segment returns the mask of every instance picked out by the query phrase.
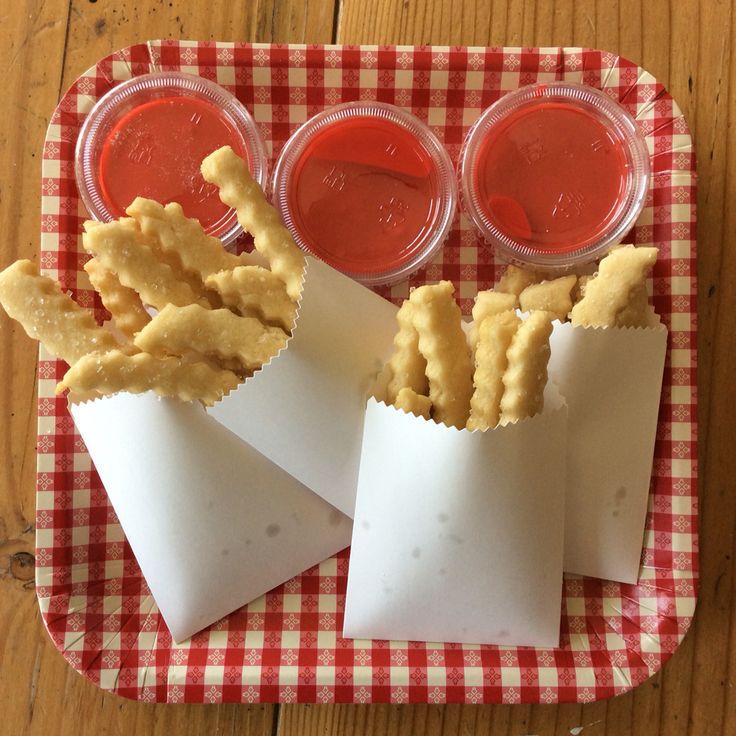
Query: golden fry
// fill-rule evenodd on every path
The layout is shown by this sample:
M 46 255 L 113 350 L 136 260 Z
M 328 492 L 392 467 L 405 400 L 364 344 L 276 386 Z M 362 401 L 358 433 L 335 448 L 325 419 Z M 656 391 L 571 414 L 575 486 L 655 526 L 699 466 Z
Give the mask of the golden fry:
M 508 367 L 507 352 L 514 336 L 522 321 L 512 310 L 486 317 L 480 324 L 479 337 L 475 355 L 474 392 L 470 401 L 470 416 L 467 423 L 468 430 L 483 430 L 494 427 L 499 423 L 501 401 L 504 391 L 503 377 Z
M 136 394 L 151 390 L 161 396 L 176 397 L 184 401 L 201 401 L 206 405 L 212 405 L 237 386 L 241 379 L 231 371 L 214 368 L 204 362 L 185 362 L 179 357 L 156 358 L 146 352 L 129 356 L 119 350 L 106 353 L 85 355 L 73 364 L 57 387 L 57 393 L 69 388 L 75 394 L 106 396 L 123 391 Z
M 146 311 L 138 294 L 133 289 L 123 286 L 114 274 L 103 267 L 94 256 L 84 266 L 93 287 L 99 294 L 104 305 L 110 313 L 118 330 L 131 339 L 139 331 L 150 321 L 150 316 Z
M 194 304 L 184 307 L 168 305 L 136 336 L 135 345 L 144 352 L 183 356 L 192 351 L 204 356 L 226 359 L 237 358 L 246 370 L 257 370 L 286 344 L 287 336 L 281 328 L 264 326 L 257 318 L 237 316 L 227 309 L 208 310 Z
M 500 424 L 504 425 L 535 415 L 543 410 L 544 402 L 544 391 L 547 381 L 547 368 L 550 355 L 549 339 L 552 332 L 551 315 L 541 311 L 535 311 L 518 327 L 507 353 L 508 366 L 503 376 L 504 391 L 500 404 Z
M 410 301 L 414 308 L 412 317 L 414 326 L 417 331 L 419 349 L 427 362 L 426 373 L 429 383 L 429 397 L 433 406 L 433 419 L 459 429 L 465 427 L 470 408 L 470 398 L 473 390 L 471 353 L 461 323 L 461 312 L 453 297 L 454 289 L 451 282 L 443 281 L 436 285 L 419 287 L 410 294 Z
M 201 169 L 203 177 L 206 181 L 217 186 L 220 191 L 220 200 L 236 210 L 238 219 L 245 231 L 253 235 L 255 248 L 268 259 L 272 271 L 285 283 L 288 295 L 294 302 L 299 300 L 305 263 L 304 256 L 295 243 L 288 229 L 283 225 L 277 212 L 266 200 L 260 188 L 252 178 L 244 161 L 235 154 L 229 146 L 217 150 L 204 159 Z
M 135 220 L 127 218 L 107 223 L 85 223 L 83 242 L 85 249 L 94 255 L 105 269 L 115 273 L 121 284 L 136 291 L 143 302 L 159 310 L 170 304 L 181 306 L 194 303 L 210 306 L 208 301 L 177 274 L 171 266 L 161 260 L 156 252 L 156 247 L 150 239 L 140 231 Z
M 576 284 L 572 291 L 572 297 L 573 305 L 578 303 L 584 296 L 586 286 L 588 282 L 592 277 L 593 275 L 585 274 L 579 276 Z
M 207 287 L 217 292 L 225 305 L 236 309 L 244 316 L 256 316 L 271 324 L 279 324 L 286 332 L 292 329 L 296 315 L 296 305 L 288 296 L 283 281 L 271 271 L 257 266 L 239 266 L 232 270 L 222 271 L 208 276 L 205 282 Z
M 422 417 L 425 419 L 430 419 L 430 415 L 432 404 L 429 397 L 418 394 L 410 388 L 404 387 L 399 391 L 394 404 L 396 408 L 406 413 L 410 413 L 418 417 Z
M 631 323 L 635 319 L 631 310 L 632 297 L 635 303 L 633 307 L 641 307 L 647 277 L 655 264 L 658 253 L 657 248 L 627 246 L 612 250 L 600 263 L 598 273 L 586 283 L 584 297 L 571 309 L 571 322 L 576 325 L 602 327 L 626 326 L 625 322 Z M 651 316 L 648 311 L 646 317 Z
M 480 325 L 486 317 L 512 310 L 518 306 L 518 299 L 514 294 L 491 290 L 487 290 L 480 292 L 476 295 L 472 312 L 473 323 L 471 326 L 469 338 L 471 346 L 475 349 L 478 339 L 478 330 Z
M 506 269 L 495 288 L 495 291 L 513 294 L 518 298 L 522 291 L 529 286 L 540 281 L 542 277 L 530 270 L 520 268 L 514 265 L 510 264 Z
M 391 379 L 387 388 L 388 399 L 389 403 L 395 403 L 400 391 L 404 388 L 408 388 L 417 394 L 425 396 L 428 392 L 428 381 L 425 373 L 426 369 L 426 360 L 419 350 L 418 335 L 412 320 L 413 306 L 410 301 L 405 300 L 397 313 L 398 331 L 394 338 L 394 351 L 389 362 L 391 373 Z
M 523 312 L 540 311 L 550 312 L 561 322 L 566 320 L 572 307 L 571 293 L 577 282 L 577 277 L 572 274 L 548 281 L 543 281 L 526 287 L 519 296 L 520 307 Z
M 186 217 L 181 206 L 177 203 L 170 203 L 164 206 L 153 200 L 137 197 L 125 212 L 137 221 L 141 230 L 145 235 L 156 239 L 164 253 L 177 256 L 184 270 L 197 276 L 203 282 L 212 274 L 225 270 L 230 270 L 245 264 L 242 259 L 226 251 L 219 239 L 206 234 L 198 220 Z
M 112 334 L 97 324 L 91 311 L 82 308 L 60 289 L 60 285 L 55 281 L 39 274 L 38 268 L 29 260 L 18 260 L 0 273 L 0 302 L 9 316 L 19 322 L 30 337 L 41 342 L 49 352 L 68 363 L 73 363 L 86 353 L 110 351 L 120 346 Z

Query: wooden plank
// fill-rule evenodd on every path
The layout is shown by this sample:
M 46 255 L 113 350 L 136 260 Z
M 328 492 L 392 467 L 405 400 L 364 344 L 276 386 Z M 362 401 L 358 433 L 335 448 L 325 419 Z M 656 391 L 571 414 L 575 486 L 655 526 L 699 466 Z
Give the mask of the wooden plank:
M 689 704 L 690 733 L 732 733 L 733 723 L 727 723 L 724 717 L 731 684 L 727 675 L 733 660 L 728 641 L 733 640 L 734 622 L 732 615 L 734 530 L 736 526 L 736 498 L 731 488 L 736 465 L 730 434 L 732 415 L 727 406 L 732 402 L 727 396 L 736 341 L 732 318 L 736 304 L 736 296 L 729 286 L 736 276 L 736 257 L 731 242 L 736 220 L 733 203 L 736 187 L 727 167 L 734 162 L 733 139 L 729 142 L 725 132 L 732 128 L 735 99 L 734 60 L 729 34 L 734 28 L 734 3 L 701 3 L 697 65 L 693 71 L 697 97 L 695 117 L 691 121 L 697 145 L 699 185 L 698 195 L 699 285 L 699 365 L 701 448 L 700 522 L 701 526 L 701 583 L 698 609 L 691 634 L 694 638 L 693 665 Z
M 54 650 L 41 626 L 33 585 L 36 376 L 35 368 L 37 348 L 20 327 L 0 311 L 0 400 L 4 425 L 0 437 L 0 633 L 0 693 L 3 727 L 8 733 L 27 734 L 38 711 L 38 674 L 41 661 Z M 5 114 L 0 130 L 0 169 L 3 173 L 0 188 L 0 267 L 19 257 L 38 261 L 38 236 L 40 217 L 40 172 L 43 137 L 59 90 L 68 6 L 66 0 L 30 0 L 11 10 L 4 8 L 0 38 L 0 67 L 5 70 Z M 67 666 L 58 669 L 63 679 Z

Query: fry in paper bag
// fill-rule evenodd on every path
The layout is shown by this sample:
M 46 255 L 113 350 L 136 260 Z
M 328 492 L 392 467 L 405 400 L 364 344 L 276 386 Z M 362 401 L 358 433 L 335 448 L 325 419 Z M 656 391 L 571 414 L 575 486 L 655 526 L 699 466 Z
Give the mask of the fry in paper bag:
M 177 357 L 157 358 L 147 353 L 138 353 L 130 356 L 118 350 L 105 353 L 97 353 L 85 355 L 73 364 L 57 387 L 57 393 L 69 388 L 74 394 L 106 396 L 123 391 L 136 394 L 151 390 L 161 397 L 175 397 L 185 401 L 200 401 L 208 406 L 214 404 L 238 385 L 241 378 L 231 371 L 215 368 L 205 363 L 185 361 Z
M 634 326 L 647 326 L 652 316 L 646 297 L 646 279 L 655 264 L 658 253 L 657 248 L 625 246 L 613 250 L 601 261 L 596 275 L 587 282 L 583 298 L 571 310 L 571 322 L 575 325 L 598 327 Z
M 0 273 L 0 302 L 10 317 L 20 322 L 27 334 L 42 343 L 50 353 L 71 364 L 87 353 L 108 351 L 120 347 L 112 333 L 97 325 L 92 313 L 76 304 L 69 295 L 62 292 L 58 282 L 39 274 L 38 268 L 29 260 L 18 260 Z
M 553 280 L 547 280 L 527 286 L 519 296 L 519 304 L 522 312 L 545 311 L 552 313 L 561 323 L 566 320 L 573 304 L 571 293 L 577 282 L 577 278 L 574 274 L 560 277 Z
M 471 345 L 474 349 L 478 341 L 478 328 L 485 318 L 511 310 L 515 309 L 518 305 L 518 297 L 512 293 L 508 293 L 494 290 L 486 290 L 480 292 L 476 295 L 472 312 L 473 323 L 471 326 L 469 338 Z
M 461 326 L 461 312 L 453 297 L 454 288 L 451 282 L 443 281 L 438 284 L 419 287 L 412 292 L 409 300 L 413 307 L 412 321 L 417 332 L 419 349 L 427 362 L 426 373 L 429 384 L 429 395 L 433 408 L 433 418 L 437 421 L 460 429 L 465 427 L 470 408 L 470 397 L 473 391 L 471 353 Z
M 236 210 L 238 220 L 245 231 L 253 235 L 256 250 L 266 257 L 273 272 L 285 283 L 288 295 L 294 302 L 299 300 L 305 263 L 304 256 L 295 243 L 289 231 L 282 223 L 278 213 L 266 200 L 259 186 L 251 177 L 245 162 L 234 153 L 230 147 L 226 146 L 217 150 L 204 159 L 201 168 L 203 178 L 208 182 L 217 186 L 220 191 L 220 200 Z
M 426 361 L 419 349 L 419 337 L 413 323 L 413 306 L 410 301 L 405 300 L 397 313 L 398 330 L 393 342 L 394 346 L 394 351 L 389 362 L 391 377 L 387 390 L 389 403 L 394 403 L 402 389 L 406 388 L 411 390 L 414 395 L 427 395 L 429 386 L 426 375 Z
M 108 223 L 86 222 L 83 243 L 86 250 L 95 256 L 102 266 L 116 275 L 121 284 L 134 290 L 139 294 L 143 302 L 159 310 L 170 304 L 181 306 L 196 303 L 209 307 L 207 299 L 176 273 L 171 265 L 162 261 L 149 238 L 142 233 L 135 220 L 127 217 Z
M 283 281 L 272 272 L 259 266 L 239 266 L 232 270 L 225 270 L 208 276 L 205 282 L 206 286 L 219 294 L 224 304 L 235 309 L 243 316 L 255 316 L 270 324 L 275 324 L 290 332 L 296 318 L 296 305 L 287 294 Z
M 93 287 L 98 292 L 105 307 L 111 314 L 116 328 L 130 339 L 150 321 L 150 316 L 146 310 L 137 292 L 121 284 L 115 274 L 104 268 L 94 256 L 84 266 Z
M 529 286 L 542 280 L 540 276 L 533 271 L 510 264 L 506 269 L 495 288 L 495 291 L 512 294 L 518 298 L 521 293 Z
M 552 332 L 551 314 L 536 310 L 520 325 L 513 338 L 507 352 L 508 366 L 503 376 L 504 391 L 500 404 L 500 424 L 505 425 L 534 415 L 542 411 L 544 404 L 544 391 L 547 381 L 547 370 L 550 354 L 549 338 Z
M 470 403 L 470 415 L 467 425 L 468 430 L 483 430 L 495 427 L 500 419 L 500 407 L 504 389 L 503 378 L 508 366 L 507 352 L 522 320 L 513 311 L 509 310 L 485 318 L 478 329 L 479 336 L 475 356 L 474 390 Z
M 257 318 L 237 316 L 227 309 L 208 310 L 196 304 L 180 307 L 169 304 L 138 334 L 134 342 L 139 349 L 147 353 L 183 356 L 191 352 L 206 356 L 223 359 L 237 359 L 247 371 L 257 370 L 280 350 L 286 344 L 287 336 L 281 328 L 265 326 Z
M 406 413 L 410 413 L 423 418 L 429 420 L 432 406 L 431 401 L 427 396 L 418 394 L 410 388 L 404 387 L 398 393 L 393 403 L 396 408 Z
M 223 270 L 230 270 L 246 264 L 243 259 L 226 251 L 219 239 L 206 234 L 198 220 L 185 217 L 182 206 L 173 202 L 164 206 L 153 200 L 137 197 L 125 212 L 136 221 L 143 234 L 155 239 L 163 252 L 176 257 L 184 270 L 197 276 L 204 283 L 208 276 Z

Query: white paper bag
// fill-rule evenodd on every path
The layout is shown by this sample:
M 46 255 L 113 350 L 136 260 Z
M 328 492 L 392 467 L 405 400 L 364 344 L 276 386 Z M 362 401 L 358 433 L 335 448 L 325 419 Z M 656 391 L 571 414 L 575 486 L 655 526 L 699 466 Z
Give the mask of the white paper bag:
M 296 326 L 287 347 L 251 379 L 209 410 L 211 415 L 260 452 L 349 516 L 353 514 L 359 463 L 365 403 L 375 376 L 390 354 L 396 327 L 396 306 L 323 263 L 308 256 L 305 283 Z
M 484 432 L 460 431 L 406 414 L 371 398 L 368 403 L 351 552 L 344 626 L 345 637 L 553 646 L 558 645 L 561 601 L 566 442 L 566 407 L 554 387 L 547 385 L 544 413 L 516 424 Z
M 200 406 L 157 397 L 148 393 L 139 395 L 122 394 L 70 407 L 71 411 L 146 580 L 174 639 L 177 643 L 350 544 L 351 520 L 208 416 Z
M 564 571 L 635 584 L 638 578 L 668 331 L 663 325 L 653 328 L 585 328 L 556 322 L 551 339 L 550 378 L 557 383 L 569 407 L 568 447 L 568 490 L 566 503 Z

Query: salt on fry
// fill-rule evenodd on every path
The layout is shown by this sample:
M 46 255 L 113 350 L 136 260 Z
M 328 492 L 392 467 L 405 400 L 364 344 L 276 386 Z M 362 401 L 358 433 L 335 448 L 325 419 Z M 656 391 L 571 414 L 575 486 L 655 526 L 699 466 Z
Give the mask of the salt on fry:
M 432 406 L 430 398 L 426 396 L 418 394 L 410 388 L 404 387 L 398 393 L 397 397 L 393 403 L 396 408 L 406 413 L 410 413 L 414 415 L 429 420 Z
M 18 260 L 0 273 L 0 303 L 10 317 L 18 321 L 30 337 L 41 342 L 49 352 L 71 364 L 87 353 L 114 350 L 120 344 L 110 332 L 97 325 L 92 313 L 76 304 L 69 295 L 62 292 L 59 284 L 50 278 L 40 275 L 37 267 L 30 260 Z
M 533 271 L 521 268 L 510 263 L 506 269 L 495 288 L 495 291 L 513 294 L 518 298 L 522 291 L 529 286 L 540 281 L 541 277 Z
M 292 329 L 296 315 L 296 305 L 288 296 L 283 281 L 271 271 L 258 266 L 239 266 L 231 270 L 221 271 L 206 277 L 205 285 L 219 294 L 224 305 L 237 309 L 243 316 L 256 316 L 268 323 L 278 325 L 288 332 Z
M 500 404 L 500 424 L 504 425 L 535 415 L 543 410 L 544 402 L 544 391 L 547 381 L 547 370 L 550 354 L 549 338 L 552 332 L 551 315 L 541 311 L 535 311 L 519 326 L 507 351 L 508 366 L 503 376 L 504 391 Z
M 127 217 L 108 223 L 85 223 L 85 231 L 83 235 L 83 244 L 86 250 L 94 255 L 104 268 L 116 274 L 121 284 L 136 291 L 143 302 L 159 310 L 170 304 L 181 306 L 194 303 L 207 307 L 209 303 L 203 295 L 195 291 L 190 284 L 180 278 L 169 264 L 162 262 L 149 238 L 141 232 L 135 220 Z
M 574 325 L 601 327 L 625 326 L 619 320 L 632 320 L 632 315 L 629 309 L 633 297 L 641 300 L 646 286 L 646 279 L 656 262 L 658 251 L 656 247 L 639 247 L 627 246 L 612 250 L 600 263 L 597 274 L 587 282 L 584 297 L 572 308 L 570 316 Z
M 387 389 L 388 403 L 395 403 L 402 389 L 407 388 L 419 395 L 427 395 L 429 386 L 426 374 L 426 361 L 419 349 L 419 340 L 417 331 L 414 326 L 412 318 L 414 308 L 410 301 L 405 300 L 397 313 L 398 330 L 393 341 L 394 351 L 389 362 L 391 377 Z
M 153 200 L 137 197 L 125 212 L 137 221 L 142 232 L 146 235 L 156 239 L 163 252 L 178 257 L 183 269 L 198 276 L 203 282 L 212 274 L 225 270 L 231 270 L 239 266 L 245 265 L 243 259 L 226 251 L 219 239 L 206 234 L 198 220 L 186 217 L 181 206 L 177 203 L 170 203 L 164 206 Z
M 470 414 L 467 424 L 468 430 L 483 430 L 494 427 L 499 423 L 501 401 L 504 391 L 503 377 L 508 367 L 507 352 L 514 336 L 521 323 L 521 319 L 513 311 L 509 310 L 485 318 L 480 324 L 479 337 L 475 354 L 474 391 L 470 401 Z
M 201 167 L 202 177 L 208 182 L 218 187 L 221 201 L 236 210 L 239 222 L 245 231 L 253 234 L 255 249 L 266 257 L 273 272 L 285 283 L 288 295 L 294 301 L 299 301 L 305 264 L 304 256 L 295 243 L 288 229 L 283 225 L 277 212 L 266 200 L 259 186 L 251 177 L 245 162 L 235 154 L 228 145 L 217 150 L 205 158 Z
M 470 397 L 473 391 L 471 354 L 461 323 L 461 312 L 453 297 L 454 288 L 451 282 L 443 281 L 438 284 L 419 287 L 410 294 L 410 301 L 413 306 L 413 323 L 418 335 L 419 349 L 427 362 L 426 373 L 429 384 L 429 395 L 433 408 L 433 419 L 459 429 L 465 427 L 469 412 Z
M 492 290 L 480 291 L 476 296 L 472 312 L 473 323 L 470 330 L 469 339 L 471 345 L 474 349 L 478 340 L 478 328 L 485 318 L 493 315 L 498 314 L 515 309 L 518 305 L 518 299 L 516 295 L 509 293 Z
M 573 305 L 571 293 L 577 282 L 577 277 L 573 275 L 566 275 L 553 280 L 545 281 L 530 285 L 524 289 L 519 296 L 519 304 L 522 312 L 545 311 L 552 313 L 561 323 L 566 320 Z
M 117 277 L 111 272 L 104 268 L 94 256 L 84 266 L 93 287 L 99 294 L 103 304 L 110 313 L 118 330 L 130 339 L 150 321 L 150 315 L 146 311 L 137 292 L 121 284 Z
M 147 353 L 128 355 L 118 350 L 108 352 L 85 355 L 72 365 L 58 385 L 56 393 L 69 388 L 73 394 L 107 396 L 123 391 L 136 394 L 151 390 L 161 396 L 178 398 L 184 401 L 201 401 L 209 407 L 237 386 L 241 379 L 231 371 L 215 368 L 203 362 L 188 362 L 176 357 L 157 358 Z
M 237 358 L 246 370 L 257 370 L 286 344 L 287 334 L 281 328 L 265 326 L 256 318 L 238 316 L 227 309 L 209 310 L 195 304 L 179 308 L 170 303 L 157 314 L 137 336 L 134 343 L 142 351 L 157 355 L 164 354 L 182 356 L 192 352 L 205 356 L 227 359 Z

